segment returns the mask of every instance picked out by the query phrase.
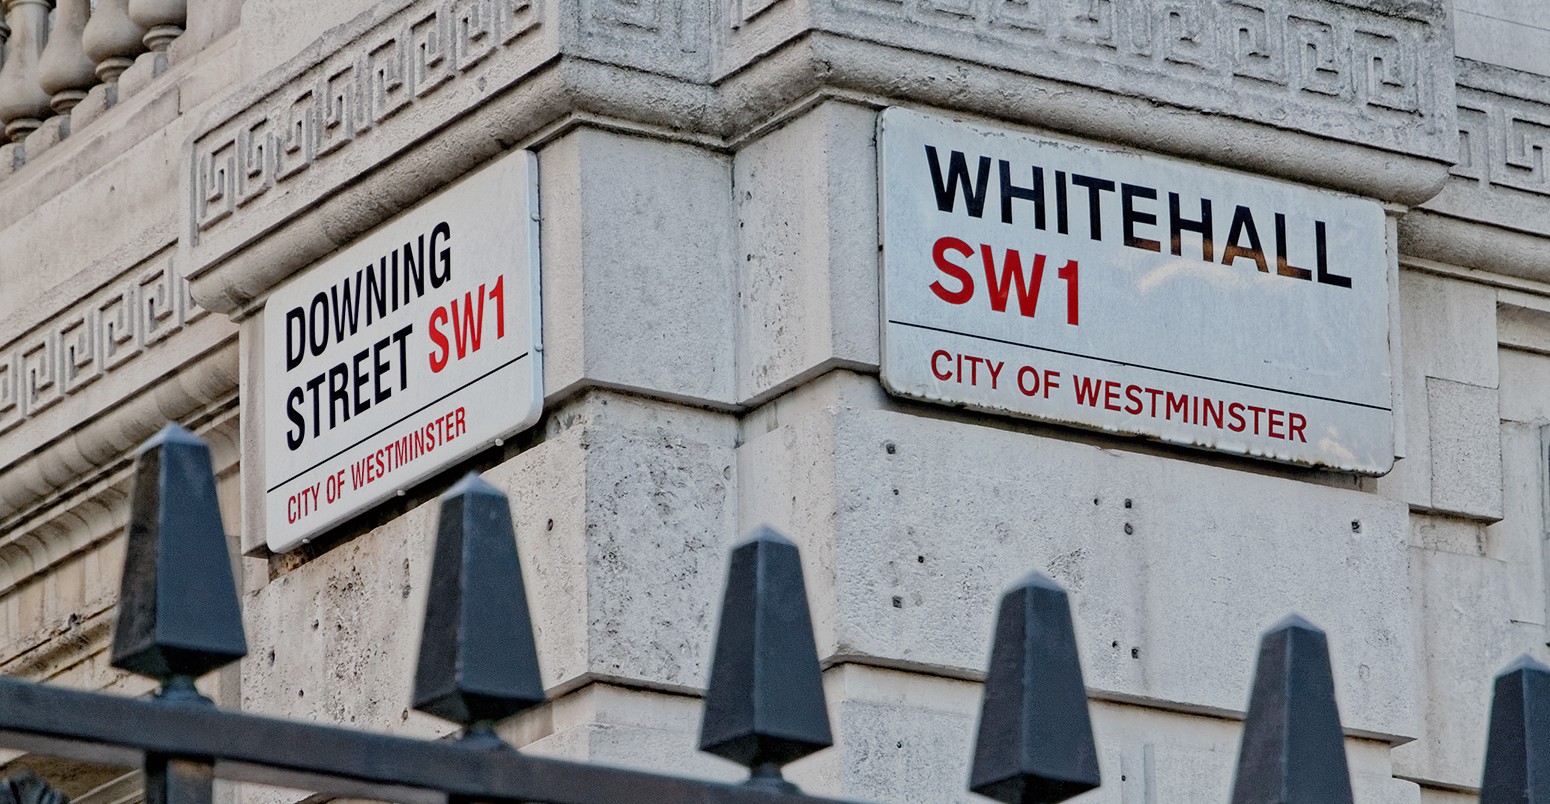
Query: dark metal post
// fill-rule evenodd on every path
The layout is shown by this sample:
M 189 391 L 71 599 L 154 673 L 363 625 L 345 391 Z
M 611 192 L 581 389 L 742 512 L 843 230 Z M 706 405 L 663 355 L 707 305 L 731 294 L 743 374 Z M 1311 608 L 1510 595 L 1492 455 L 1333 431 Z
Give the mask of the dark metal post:
M 1550 804 L 1550 668 L 1525 654 L 1496 676 L 1480 800 L 1480 804 Z
M 464 737 L 498 743 L 490 727 L 495 722 L 545 701 L 508 498 L 472 472 L 442 496 L 436 543 L 413 693 L 414 708 L 465 726 Z
M 1267 630 L 1262 639 L 1242 740 L 1232 799 L 1233 804 L 1349 804 L 1353 801 L 1343 735 L 1338 714 L 1327 641 L 1324 632 L 1294 613 Z
M 1101 782 L 1087 699 L 1067 593 L 1056 582 L 1034 571 L 1004 594 L 997 619 L 989 669 L 984 687 L 981 718 L 969 785 L 973 792 L 1010 804 L 1063 801 L 1100 786 Z
M 245 656 L 246 645 L 226 538 L 220 514 L 208 446 L 190 432 L 171 423 L 137 451 L 131 495 L 125 565 L 113 642 L 112 666 L 162 681 L 155 698 L 165 706 L 213 708 L 213 704 L 195 689 L 194 679 Z M 213 794 L 213 768 L 210 762 L 147 753 L 144 764 L 149 804 L 209 804 Z
M 748 540 L 733 548 L 702 722 L 700 750 L 727 758 L 752 769 L 748 785 L 780 792 L 796 793 L 797 787 L 781 778 L 781 766 L 833 744 L 798 548 L 771 528 L 761 528 Z
M 211 804 L 213 796 L 213 766 L 207 762 L 150 755 L 145 762 L 146 783 L 145 788 L 147 804 Z

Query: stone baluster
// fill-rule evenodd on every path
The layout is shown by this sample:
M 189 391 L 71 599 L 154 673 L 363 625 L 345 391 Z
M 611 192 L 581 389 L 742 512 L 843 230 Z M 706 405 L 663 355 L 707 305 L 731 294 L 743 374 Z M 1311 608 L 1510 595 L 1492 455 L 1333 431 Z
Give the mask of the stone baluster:
M 7 44 L 5 59 L 0 69 L 0 120 L 5 123 L 4 135 L 14 142 L 19 142 L 40 125 L 44 119 L 53 115 L 48 94 L 43 91 L 39 83 L 39 64 L 46 44 L 50 0 L 4 0 L 7 23 L 11 31 Z
M 143 38 L 147 32 L 128 15 L 128 0 L 98 0 L 83 33 L 83 42 L 86 54 L 96 65 L 96 75 L 102 82 L 115 83 L 120 74 L 133 64 L 135 57 L 145 50 Z
M 128 12 L 132 20 L 146 31 L 143 38 L 143 43 L 148 49 L 158 52 L 164 51 L 171 42 L 183 33 L 186 22 L 187 8 L 187 0 L 129 0 Z
M 51 107 L 60 114 L 66 113 L 82 100 L 96 80 L 93 61 L 86 55 L 83 43 L 83 35 L 90 12 L 90 0 L 56 0 L 57 5 L 54 23 L 40 65 L 40 84 L 42 89 L 51 95 Z

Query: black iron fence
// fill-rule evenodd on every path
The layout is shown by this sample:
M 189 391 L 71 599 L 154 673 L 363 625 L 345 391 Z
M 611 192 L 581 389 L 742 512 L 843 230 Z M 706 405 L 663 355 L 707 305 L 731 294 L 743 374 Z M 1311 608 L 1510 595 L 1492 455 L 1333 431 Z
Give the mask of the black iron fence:
M 832 745 L 829 723 L 797 547 L 771 530 L 762 530 L 732 552 L 702 723 L 700 749 L 747 766 L 748 780 L 731 784 L 526 755 L 498 739 L 492 724 L 545 701 L 507 499 L 473 474 L 443 495 L 412 705 L 462 727 L 456 739 L 426 741 L 221 710 L 195 689 L 194 679 L 246 655 L 245 639 L 206 446 L 190 433 L 171 424 L 137 452 L 122 590 L 112 652 L 113 666 L 160 681 L 156 695 L 140 700 L 0 678 L 0 746 L 104 764 L 144 767 L 150 804 L 209 804 L 216 776 L 347 796 L 409 802 L 523 801 L 592 804 L 655 802 L 791 804 L 821 802 L 782 777 L 783 765 Z M 1100 786 L 1099 768 L 1067 594 L 1050 579 L 1033 572 L 1007 592 L 1000 603 L 968 788 L 1002 802 L 1060 802 Z M 1326 640 L 1321 630 L 1293 615 L 1268 630 L 1260 648 L 1232 793 L 1233 804 L 1339 804 L 1353 801 Z M 1550 668 L 1525 656 L 1497 676 L 1481 795 L 1484 804 L 1550 804 Z M 0 802 L 59 802 L 59 797 L 34 778 L 0 783 Z

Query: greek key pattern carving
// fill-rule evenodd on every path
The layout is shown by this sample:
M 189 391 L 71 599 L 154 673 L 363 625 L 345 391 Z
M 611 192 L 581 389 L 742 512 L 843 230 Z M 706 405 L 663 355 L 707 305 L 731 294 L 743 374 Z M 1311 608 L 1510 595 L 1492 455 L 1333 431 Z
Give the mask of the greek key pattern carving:
M 1287 102 L 1337 100 L 1353 108 L 1370 107 L 1409 115 L 1422 112 L 1435 97 L 1438 67 L 1432 60 L 1428 41 L 1438 35 L 1433 21 L 1373 12 L 1357 5 L 1293 0 L 831 0 L 839 11 L 922 23 L 1041 52 L 1085 57 L 1136 72 L 1132 85 L 1143 86 L 1147 75 L 1189 79 Z
M 139 271 L 60 314 L 0 349 L 0 434 L 46 410 L 129 362 L 206 314 L 191 298 L 187 281 L 181 277 L 168 257 L 156 265 Z
M 463 72 L 513 44 L 521 36 L 538 25 L 538 11 L 532 0 L 447 0 L 435 5 L 415 3 L 397 17 L 398 24 L 384 24 L 285 84 L 253 108 L 199 138 L 194 147 L 192 173 L 194 237 L 232 215 L 236 211 L 434 93 Z
M 1459 159 L 1452 171 L 1453 175 L 1484 183 L 1550 197 L 1550 166 L 1546 163 L 1550 150 L 1550 97 L 1544 101 L 1500 94 L 1461 85 L 1459 89 Z

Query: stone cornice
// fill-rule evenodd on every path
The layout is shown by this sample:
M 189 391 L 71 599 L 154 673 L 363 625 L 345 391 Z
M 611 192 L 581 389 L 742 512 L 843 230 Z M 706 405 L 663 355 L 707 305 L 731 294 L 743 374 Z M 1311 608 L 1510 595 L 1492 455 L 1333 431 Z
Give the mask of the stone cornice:
M 686 132 L 695 139 L 732 143 L 816 96 L 859 95 L 878 105 L 905 103 L 980 114 L 1414 204 L 1436 193 L 1456 149 L 1452 82 L 1445 16 L 1430 3 L 1386 4 L 1382 14 L 1361 3 L 1218 0 L 1120 5 L 1097 1 L 1087 15 L 1054 14 L 1047 4 L 965 4 L 955 11 L 946 0 L 743 0 L 710 8 L 688 0 L 652 0 L 629 4 L 592 0 L 570 9 L 568 0 L 447 0 L 433 7 L 388 0 L 212 110 L 190 146 L 183 252 L 196 299 L 212 309 L 231 314 L 260 301 L 275 284 L 491 157 L 585 115 Z M 693 36 L 702 16 L 713 23 L 708 41 Z
M 1457 58 L 1459 157 L 1442 192 L 1401 221 L 1401 243 L 1407 253 L 1464 267 L 1540 281 L 1550 280 L 1550 160 L 1550 78 Z

